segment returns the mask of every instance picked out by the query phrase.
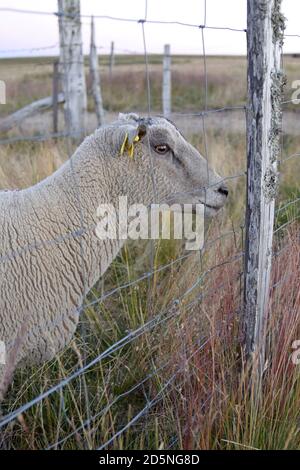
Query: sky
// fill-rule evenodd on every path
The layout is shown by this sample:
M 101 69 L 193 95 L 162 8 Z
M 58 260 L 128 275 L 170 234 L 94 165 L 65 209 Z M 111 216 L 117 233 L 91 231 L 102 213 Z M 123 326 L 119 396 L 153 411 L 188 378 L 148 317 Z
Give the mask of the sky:
M 1 11 L 1 8 L 17 8 L 50 12 L 57 12 L 57 0 L 25 0 L 0 0 L 0 57 L 39 55 L 56 55 L 58 51 L 58 23 L 56 15 L 33 15 Z M 200 29 L 175 25 L 161 25 L 146 23 L 145 28 L 147 53 L 162 53 L 163 45 L 169 43 L 173 53 L 196 54 L 202 54 L 203 46 Z M 114 41 L 116 53 L 143 53 L 143 47 L 142 26 L 134 22 L 124 22 L 105 19 L 95 19 L 96 33 L 96 41 L 100 53 L 109 53 L 111 41 Z M 179 21 L 199 25 L 204 23 L 204 0 L 147 0 L 147 20 Z M 225 27 L 241 29 L 246 29 L 246 0 L 207 0 L 206 19 L 206 26 Z M 122 18 L 132 18 L 137 20 L 145 17 L 145 0 L 81 0 L 81 14 L 86 15 L 107 15 Z M 246 54 L 246 36 L 244 32 L 236 32 L 225 30 L 204 29 L 204 36 L 206 54 Z M 282 0 L 283 12 L 287 19 L 287 34 L 300 34 L 300 0 Z M 285 37 L 284 53 L 300 53 L 300 37 Z M 84 53 L 88 52 L 90 36 L 90 18 L 82 18 L 82 30 Z

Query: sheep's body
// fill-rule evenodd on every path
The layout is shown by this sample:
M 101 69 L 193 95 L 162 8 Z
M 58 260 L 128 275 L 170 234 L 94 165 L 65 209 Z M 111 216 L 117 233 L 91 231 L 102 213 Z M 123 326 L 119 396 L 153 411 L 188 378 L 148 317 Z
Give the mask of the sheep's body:
M 2 232 L 0 271 L 1 288 L 0 311 L 0 338 L 4 343 L 8 354 L 13 347 L 25 323 L 25 333 L 21 339 L 21 346 L 18 353 L 17 363 L 27 364 L 40 363 L 51 358 L 68 343 L 77 326 L 80 307 L 85 287 L 88 291 L 105 271 L 120 249 L 122 241 L 114 240 L 101 241 L 95 236 L 96 210 L 99 203 L 107 200 L 107 190 L 102 189 L 97 178 L 93 182 L 90 175 L 98 173 L 100 169 L 84 166 L 84 160 L 92 166 L 92 161 L 88 162 L 90 142 L 88 138 L 73 157 L 73 171 L 70 160 L 54 174 L 34 187 L 19 191 L 10 191 L 0 192 L 0 217 Z M 81 221 L 78 196 L 83 207 Z M 0 384 L 2 372 L 5 368 L 0 365 Z M 97 163 L 102 166 L 104 160 L 100 159 Z M 103 175 L 109 170 L 103 166 Z M 82 222 L 85 228 L 81 237 Z M 85 255 L 83 267 L 82 251 Z
M 142 202 L 149 205 L 153 198 L 153 182 L 149 175 L 154 172 L 160 200 L 168 196 L 171 187 L 174 192 L 182 190 L 182 181 L 173 181 L 171 186 L 164 174 L 152 168 L 150 160 L 143 158 L 144 146 L 136 147 L 137 157 L 133 160 L 126 157 L 117 158 L 124 134 L 118 135 L 112 126 L 97 131 L 83 142 L 70 160 L 51 176 L 31 188 L 19 191 L 0 191 L 0 220 L 2 231 L 0 254 L 0 340 L 5 343 L 8 355 L 18 344 L 16 365 L 40 363 L 51 358 L 69 342 L 78 324 L 79 312 L 83 297 L 106 270 L 122 246 L 124 240 L 99 240 L 94 230 L 97 222 L 96 211 L 100 203 L 112 203 L 117 207 L 119 194 L 128 195 L 128 204 Z M 0 364 L 0 386 L 5 369 Z
M 89 287 L 105 270 L 119 249 L 110 244 L 105 251 L 106 257 L 99 260 L 92 256 L 91 249 L 97 254 L 97 250 L 92 245 L 97 241 L 88 233 L 82 236 L 82 240 L 85 258 L 85 266 L 83 267 L 81 253 L 80 220 L 75 205 L 71 208 L 70 198 L 58 190 L 58 175 L 55 176 L 32 188 L 22 191 L 0 193 L 0 203 L 1 225 L 4 233 L 9 233 L 9 238 L 5 238 L 1 248 L 2 260 L 0 264 L 1 287 L 0 316 L 9 314 L 9 323 L 5 318 L 1 318 L 1 338 L 9 349 L 20 331 L 25 320 L 27 333 L 24 337 L 19 358 L 29 363 L 41 362 L 50 358 L 67 343 L 74 332 L 78 321 L 78 310 L 84 290 L 84 270 L 88 265 L 93 269 L 86 272 Z M 92 223 L 91 217 L 86 217 L 84 221 Z M 60 172 L 59 177 L 63 176 L 64 172 Z M 68 171 L 68 163 L 64 169 Z M 92 271 L 95 277 L 91 276 Z

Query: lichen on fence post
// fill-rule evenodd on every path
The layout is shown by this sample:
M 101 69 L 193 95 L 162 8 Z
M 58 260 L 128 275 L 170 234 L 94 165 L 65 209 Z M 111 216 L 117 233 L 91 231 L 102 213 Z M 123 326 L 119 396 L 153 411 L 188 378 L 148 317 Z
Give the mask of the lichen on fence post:
M 247 0 L 248 99 L 247 120 L 247 198 L 245 264 L 244 304 L 243 327 L 246 354 L 256 365 L 252 368 L 260 382 L 262 377 L 265 365 L 265 347 L 271 265 L 275 198 L 278 184 L 277 162 L 280 148 L 281 112 L 282 91 L 285 81 L 284 76 L 280 68 L 280 58 L 284 32 L 284 18 L 281 12 L 281 0 L 271 0 L 262 2 L 261 0 Z

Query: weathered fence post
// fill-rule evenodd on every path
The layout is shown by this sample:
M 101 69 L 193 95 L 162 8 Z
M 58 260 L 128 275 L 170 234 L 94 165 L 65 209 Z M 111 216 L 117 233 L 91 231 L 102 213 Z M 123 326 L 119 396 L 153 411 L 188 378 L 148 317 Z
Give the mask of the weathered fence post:
M 171 112 L 171 64 L 170 45 L 166 44 L 164 47 L 163 68 L 163 80 L 162 93 L 163 111 L 163 115 L 166 117 L 170 116 Z
M 260 384 L 265 364 L 265 347 L 272 251 L 274 212 L 274 201 L 276 193 L 278 180 L 277 167 L 277 158 L 280 151 L 281 101 L 284 77 L 280 67 L 280 52 L 283 41 L 284 19 L 280 10 L 282 0 L 247 0 L 247 41 L 248 63 L 248 99 L 247 122 L 247 195 L 245 263 L 244 306 L 243 324 L 245 337 L 245 347 L 247 356 L 253 360 L 253 370 Z
M 43 98 L 33 102 L 28 105 L 3 118 L 0 118 L 0 132 L 6 132 L 16 126 L 19 126 L 23 121 L 29 117 L 48 109 L 52 107 L 53 101 L 53 96 L 48 96 L 50 97 Z M 58 93 L 57 100 L 58 105 L 65 102 L 64 95 L 63 93 Z
M 62 75 L 62 85 L 65 98 L 65 119 L 67 128 L 73 137 L 79 137 L 84 133 L 87 101 L 86 94 L 86 87 L 84 71 L 84 60 L 82 48 L 81 23 L 80 18 L 80 0 L 58 0 L 59 31 L 60 39 L 60 63 Z
M 110 58 L 109 67 L 109 77 L 110 85 L 112 82 L 113 73 L 114 61 L 114 41 L 112 41 L 111 44 Z
M 6 104 L 6 85 L 4 81 L 2 80 L 0 80 L 0 104 Z
M 58 102 L 59 82 L 59 61 L 55 60 L 54 64 L 53 65 L 53 77 L 52 96 L 53 116 L 53 132 L 56 133 L 58 132 Z
M 90 54 L 90 69 L 92 85 L 92 91 L 95 104 L 95 109 L 97 118 L 97 122 L 99 126 L 104 125 L 104 114 L 102 96 L 101 92 L 99 67 L 98 60 L 97 50 L 95 42 L 95 32 L 94 19 L 92 16 L 91 23 L 91 31 Z

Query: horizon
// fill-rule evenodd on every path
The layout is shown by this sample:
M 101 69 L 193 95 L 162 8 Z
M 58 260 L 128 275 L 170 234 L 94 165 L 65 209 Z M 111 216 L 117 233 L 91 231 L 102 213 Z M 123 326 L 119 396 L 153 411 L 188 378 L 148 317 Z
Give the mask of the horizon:
M 57 58 L 59 60 L 59 54 L 55 54 L 51 55 L 42 55 L 36 56 L 32 55 L 26 56 L 20 56 L 0 57 L 0 61 L 11 60 L 26 60 L 33 59 L 31 60 L 40 59 L 44 60 Z M 212 58 L 243 58 L 247 59 L 247 54 L 207 54 L 206 52 L 205 56 Z M 171 53 L 171 57 L 178 58 L 183 57 L 202 58 L 204 54 L 180 53 Z M 144 52 L 134 53 L 129 53 L 123 52 L 114 54 L 114 57 L 135 57 L 144 58 Z M 289 52 L 281 54 L 284 57 L 300 57 L 300 51 L 298 52 Z M 152 56 L 163 57 L 163 53 L 157 52 L 152 53 L 147 51 L 147 55 L 150 57 Z M 110 58 L 110 53 L 108 52 L 103 54 L 98 54 L 100 58 L 100 56 L 106 58 Z M 88 60 L 89 57 L 89 53 L 83 53 L 84 58 Z

